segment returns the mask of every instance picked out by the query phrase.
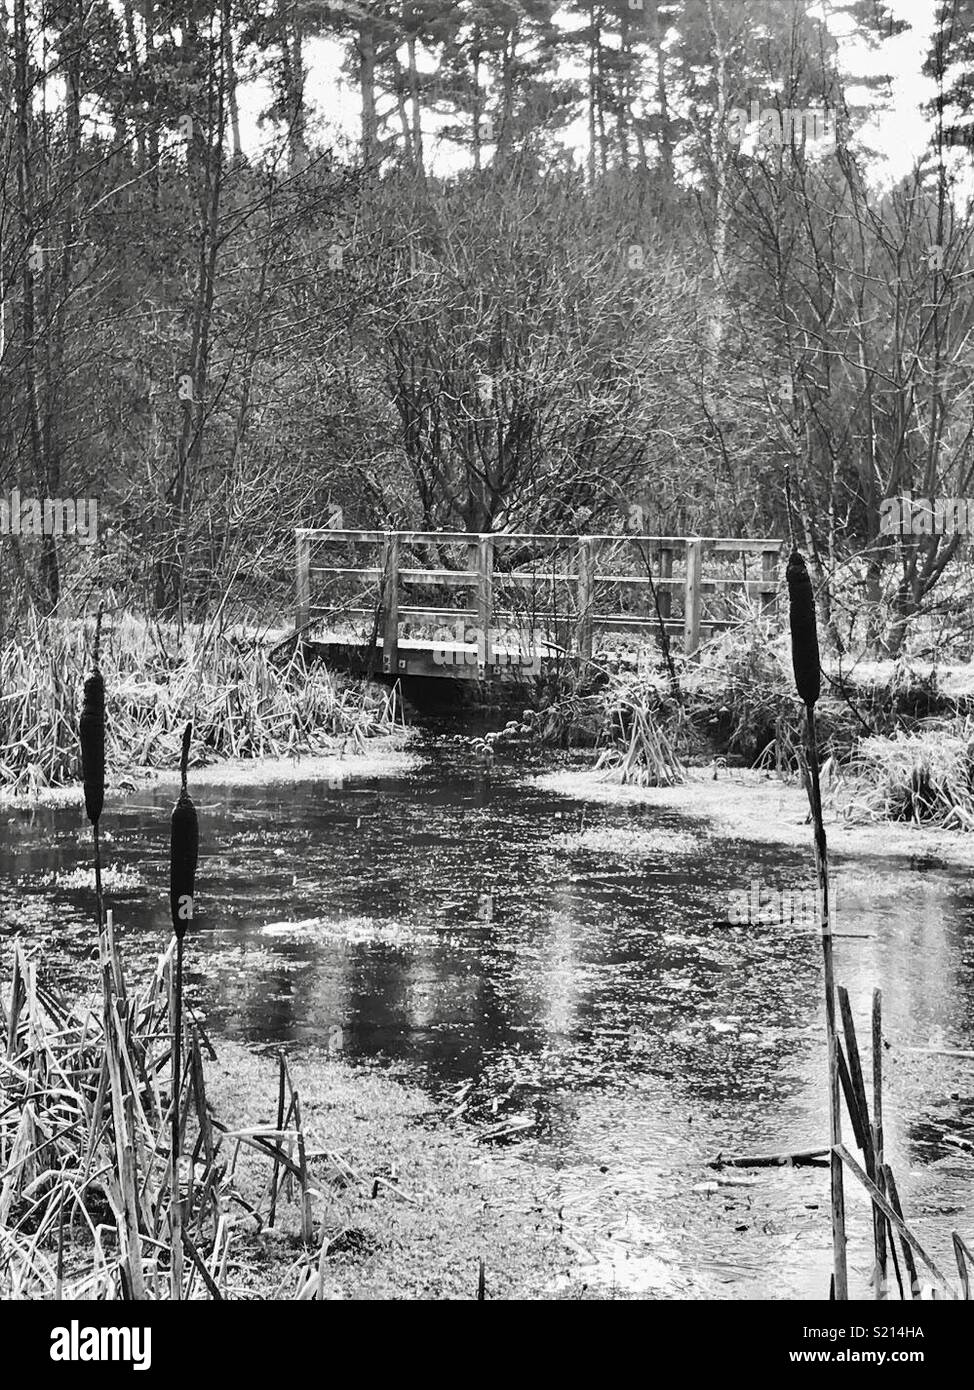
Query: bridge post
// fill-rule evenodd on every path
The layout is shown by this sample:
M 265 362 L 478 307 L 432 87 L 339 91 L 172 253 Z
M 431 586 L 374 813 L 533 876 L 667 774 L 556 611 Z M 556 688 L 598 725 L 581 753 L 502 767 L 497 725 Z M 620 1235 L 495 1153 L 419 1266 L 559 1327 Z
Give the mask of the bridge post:
M 398 532 L 386 532 L 383 551 L 383 624 L 382 635 L 383 657 L 383 672 L 395 675 L 398 670 L 398 633 L 400 536 Z
M 594 541 L 591 537 L 584 536 L 578 538 L 577 562 L 577 609 L 576 642 L 579 658 L 584 661 L 591 661 L 593 653 L 593 612 L 595 561 Z
M 311 546 L 309 537 L 304 529 L 295 529 L 295 588 L 296 600 L 295 625 L 297 630 L 303 629 L 310 620 L 310 554 Z
M 476 560 L 477 578 L 476 601 L 478 636 L 478 668 L 491 664 L 492 586 L 493 580 L 494 542 L 491 534 L 480 534 L 476 546 Z M 485 674 L 484 669 L 479 669 L 478 674 Z
M 780 546 L 773 549 L 765 549 L 762 553 L 762 579 L 766 585 L 770 586 L 770 591 L 762 591 L 760 605 L 762 612 L 769 609 L 776 611 L 777 607 L 777 571 L 780 554 Z
M 702 557 L 702 541 L 698 538 L 688 538 L 686 542 L 686 566 L 684 604 L 684 650 L 688 659 L 694 659 L 699 649 L 700 634 Z
M 661 580 L 672 580 L 673 562 L 673 553 L 670 547 L 662 547 L 659 552 L 660 556 L 659 576 Z M 668 621 L 671 617 L 671 611 L 672 591 L 669 585 L 660 585 L 658 589 L 659 611 L 662 619 Z

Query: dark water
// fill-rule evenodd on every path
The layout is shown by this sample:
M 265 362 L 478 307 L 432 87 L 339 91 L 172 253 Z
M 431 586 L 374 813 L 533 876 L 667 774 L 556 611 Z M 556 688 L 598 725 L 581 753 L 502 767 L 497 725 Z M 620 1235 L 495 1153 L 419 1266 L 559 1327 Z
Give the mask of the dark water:
M 825 1174 L 817 1170 L 712 1170 L 705 1165 L 719 1153 L 791 1151 L 821 1145 L 827 1136 L 819 941 L 810 927 L 728 923 L 729 896 L 754 880 L 773 888 L 810 888 L 808 856 L 709 835 L 705 824 L 648 808 L 584 805 L 529 786 L 524 766 L 502 756 L 488 780 L 463 746 L 431 739 L 421 771 L 371 783 L 199 791 L 203 846 L 190 972 L 193 997 L 209 1031 L 267 1044 L 328 1043 L 350 1060 L 399 1067 L 466 1123 L 512 1129 L 504 1162 L 518 1163 L 536 1202 L 562 1210 L 586 1279 L 635 1291 L 710 1297 L 826 1297 L 830 1257 Z M 965 878 L 922 861 L 839 863 L 840 929 L 854 934 L 837 941 L 837 975 L 849 989 L 865 1048 L 872 987 L 884 992 L 888 1145 L 907 1208 L 945 1270 L 951 1267 L 949 1232 L 956 1227 L 974 1244 L 974 1064 L 905 1050 L 910 1047 L 974 1048 L 974 904 Z M 49 966 L 70 982 L 90 981 L 91 893 L 68 876 L 88 865 L 88 836 L 81 811 L 6 816 L 0 835 L 0 921 L 43 947 Z M 161 947 L 167 932 L 168 795 L 142 795 L 106 815 L 105 862 L 122 877 L 110 895 L 131 962 L 133 937 Z M 852 1287 L 866 1296 L 868 1210 L 850 1193 Z M 636 860 L 617 851 L 633 829 L 662 838 Z

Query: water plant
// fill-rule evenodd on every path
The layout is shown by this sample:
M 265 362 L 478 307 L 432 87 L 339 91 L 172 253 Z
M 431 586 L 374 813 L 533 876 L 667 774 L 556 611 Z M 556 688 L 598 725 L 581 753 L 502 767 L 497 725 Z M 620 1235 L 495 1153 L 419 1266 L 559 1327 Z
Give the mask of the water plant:
M 974 724 L 969 717 L 957 720 L 939 721 L 911 731 L 898 730 L 890 737 L 871 736 L 859 740 L 849 771 L 852 782 L 848 813 L 878 820 L 905 821 L 951 829 L 974 830 Z
M 187 788 L 188 763 L 193 724 L 188 723 L 183 734 L 180 767 L 181 789 L 171 816 L 170 855 L 170 900 L 171 916 L 176 945 L 173 1021 L 171 1153 L 173 1233 L 172 1295 L 175 1301 L 181 1297 L 182 1279 L 181 1199 L 179 1168 L 181 1144 L 179 1099 L 181 1092 L 183 961 L 183 946 L 188 922 L 194 919 L 195 881 L 199 849 L 199 828 L 197 811 Z
M 105 685 L 99 666 L 99 650 L 101 615 L 100 610 L 96 622 L 92 672 L 85 681 L 83 703 L 79 723 L 79 734 L 85 807 L 87 816 L 92 828 L 99 932 L 104 922 L 99 825 L 104 803 L 105 777 Z
M 683 782 L 685 774 L 677 749 L 681 730 L 685 728 L 685 714 L 682 704 L 645 687 L 640 683 L 633 684 L 614 678 L 611 684 L 611 698 L 605 701 L 605 737 L 609 744 L 599 755 L 596 766 L 606 777 L 628 784 L 655 786 L 672 786 Z
M 843 1300 L 848 1297 L 844 1202 L 842 1166 L 836 1147 L 841 1143 L 841 1105 L 836 1025 L 834 963 L 829 896 L 828 854 L 822 807 L 815 715 L 815 706 L 821 691 L 820 662 L 814 595 L 806 564 L 796 549 L 791 555 L 785 572 L 789 593 L 789 615 L 793 667 L 797 691 L 805 707 L 808 775 L 806 782 L 814 828 L 815 861 L 820 894 L 829 1082 L 831 1210 L 833 1241 L 833 1292 L 836 1299 Z

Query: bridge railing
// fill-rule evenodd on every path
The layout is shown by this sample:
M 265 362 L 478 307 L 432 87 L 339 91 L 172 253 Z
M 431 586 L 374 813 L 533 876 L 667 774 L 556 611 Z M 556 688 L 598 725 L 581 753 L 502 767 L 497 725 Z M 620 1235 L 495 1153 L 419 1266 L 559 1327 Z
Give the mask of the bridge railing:
M 296 530 L 296 626 L 300 629 L 326 615 L 368 619 L 381 645 L 384 671 L 396 672 L 400 623 L 469 622 L 482 634 L 492 633 L 501 622 L 552 634 L 552 638 L 584 660 L 592 657 L 597 631 L 658 629 L 661 622 L 670 633 L 682 632 L 685 652 L 692 657 L 700 646 L 702 630 L 733 626 L 739 619 L 705 613 L 705 596 L 738 592 L 757 597 L 762 609 L 776 604 L 781 540 L 770 538 L 692 537 L 598 534 L 584 536 L 305 528 Z M 373 603 L 329 606 L 313 602 L 316 582 L 325 579 L 333 583 L 359 583 L 372 591 Z M 409 589 L 420 588 L 470 594 L 466 608 L 409 603 Z M 322 563 L 337 546 L 354 551 L 352 563 Z M 442 555 L 460 549 L 465 564 L 444 565 Z M 432 554 L 437 563 L 417 563 L 416 552 Z M 673 616 L 673 595 L 682 596 L 682 614 Z M 362 563 L 357 556 L 363 547 L 373 552 L 370 563 Z M 621 611 L 620 595 L 628 596 L 629 609 Z M 551 596 L 539 607 L 539 593 Z

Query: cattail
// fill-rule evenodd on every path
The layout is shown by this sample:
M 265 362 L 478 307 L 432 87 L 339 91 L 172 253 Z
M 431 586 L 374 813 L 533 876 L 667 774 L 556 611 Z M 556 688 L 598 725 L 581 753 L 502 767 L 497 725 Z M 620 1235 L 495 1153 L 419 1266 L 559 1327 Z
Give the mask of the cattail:
M 193 919 L 193 903 L 199 844 L 199 829 L 197 811 L 187 789 L 187 770 L 192 724 L 188 724 L 183 735 L 181 763 L 181 790 L 171 816 L 170 881 L 170 901 L 173 928 L 178 941 L 185 935 L 187 922 Z
M 789 592 L 793 666 L 798 694 L 806 706 L 807 770 L 806 784 L 814 828 L 815 857 L 821 905 L 829 1085 L 830 1140 L 831 1146 L 830 1178 L 833 1243 L 833 1297 L 844 1301 L 848 1296 L 846 1244 L 842 1165 L 838 1153 L 841 1137 L 839 1049 L 836 1030 L 834 966 L 829 898 L 829 881 L 827 843 L 823 816 L 814 704 L 820 695 L 820 664 L 814 596 L 805 561 L 797 550 L 793 550 L 786 569 Z
M 103 678 L 98 668 L 85 680 L 83 703 L 79 726 L 85 806 L 88 819 L 96 827 L 104 805 L 105 761 L 105 691 Z
M 820 696 L 820 662 L 814 596 L 805 560 L 796 549 L 791 554 L 786 570 L 789 598 L 793 667 L 798 694 L 807 707 L 813 706 Z

